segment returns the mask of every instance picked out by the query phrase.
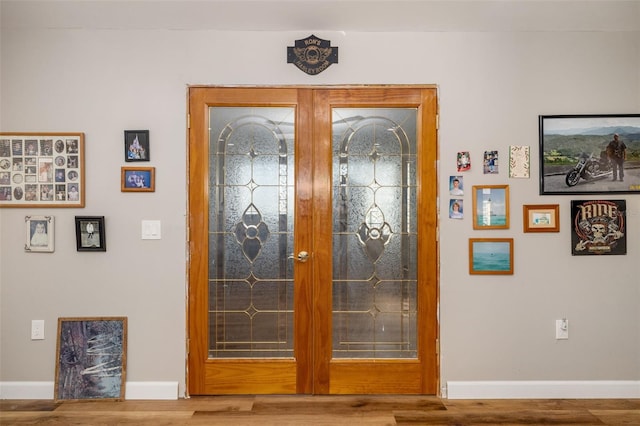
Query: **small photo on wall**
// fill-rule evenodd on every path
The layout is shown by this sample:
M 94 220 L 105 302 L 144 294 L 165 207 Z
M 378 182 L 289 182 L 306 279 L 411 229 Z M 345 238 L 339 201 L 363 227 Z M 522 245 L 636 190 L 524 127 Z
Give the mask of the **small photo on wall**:
M 484 174 L 496 174 L 499 172 L 498 165 L 498 151 L 485 151 L 483 160 L 484 164 L 483 170 Z
M 148 161 L 150 160 L 150 151 L 149 130 L 124 130 L 125 148 L 125 161 L 129 162 Z
M 462 176 L 450 176 L 449 181 L 449 194 L 452 195 L 459 196 L 464 195 L 464 191 L 463 178 Z
M 463 219 L 463 200 L 461 199 L 450 199 L 449 208 L 449 218 L 454 219 Z
M 470 170 L 471 166 L 470 152 L 466 151 L 462 151 L 457 153 L 457 171 L 459 172 L 466 171 Z

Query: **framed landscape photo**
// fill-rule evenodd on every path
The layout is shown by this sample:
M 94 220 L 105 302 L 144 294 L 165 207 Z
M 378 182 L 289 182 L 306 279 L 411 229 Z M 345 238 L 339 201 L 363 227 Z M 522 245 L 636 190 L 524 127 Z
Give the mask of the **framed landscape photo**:
M 525 233 L 542 232 L 559 232 L 559 204 L 546 204 L 544 205 L 523 205 L 523 225 Z
M 58 318 L 58 327 L 56 353 L 54 397 L 55 401 L 84 401 L 91 400 L 120 401 L 124 399 L 125 391 L 127 340 L 127 317 L 88 317 L 86 318 Z
M 77 251 L 106 251 L 106 242 L 105 221 L 104 216 L 76 216 L 75 219 L 76 237 Z
M 121 167 L 121 192 L 155 192 L 155 167 Z
M 512 275 L 514 270 L 513 262 L 514 244 L 513 238 L 471 238 L 469 241 L 469 273 L 472 275 Z
M 54 216 L 25 216 L 26 234 L 25 251 L 30 252 L 54 252 L 54 238 L 55 234 L 54 225 Z
M 540 194 L 574 195 L 579 194 L 612 193 L 640 193 L 640 114 L 622 114 L 618 115 L 539 115 Z
M 593 255 L 627 255 L 627 239 L 628 231 L 626 217 L 626 200 L 571 200 L 571 216 L 572 226 L 571 233 L 572 255 L 576 256 Z
M 149 130 L 124 130 L 124 149 L 125 161 L 129 162 L 150 161 L 150 151 Z
M 473 229 L 509 229 L 509 185 L 485 185 L 483 186 L 472 186 L 473 218 Z
M 72 207 L 81 208 L 85 205 L 84 162 L 84 133 L 0 133 L 0 207 Z

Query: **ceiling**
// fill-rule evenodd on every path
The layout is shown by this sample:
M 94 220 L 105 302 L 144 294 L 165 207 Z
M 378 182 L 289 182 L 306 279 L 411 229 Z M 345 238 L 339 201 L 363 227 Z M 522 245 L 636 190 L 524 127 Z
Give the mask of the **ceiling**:
M 73 0 L 0 0 L 0 25 L 4 28 L 160 29 L 179 30 L 292 31 L 312 32 L 316 31 L 371 32 L 436 32 L 459 31 L 477 32 L 498 31 L 640 31 L 640 0 L 336 0 Z

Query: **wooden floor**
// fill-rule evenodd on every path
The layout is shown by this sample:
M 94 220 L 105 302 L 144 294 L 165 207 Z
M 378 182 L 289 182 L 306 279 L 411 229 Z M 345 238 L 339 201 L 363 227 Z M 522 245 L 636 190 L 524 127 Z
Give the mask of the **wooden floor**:
M 196 397 L 171 401 L 129 401 L 118 402 L 96 401 L 56 403 L 52 401 L 28 400 L 0 400 L 0 425 L 23 425 L 27 424 L 50 425 L 230 425 L 234 426 L 251 425 L 351 425 L 552 425 L 640 425 L 640 399 L 518 400 L 451 400 L 419 396 L 221 396 L 217 397 Z

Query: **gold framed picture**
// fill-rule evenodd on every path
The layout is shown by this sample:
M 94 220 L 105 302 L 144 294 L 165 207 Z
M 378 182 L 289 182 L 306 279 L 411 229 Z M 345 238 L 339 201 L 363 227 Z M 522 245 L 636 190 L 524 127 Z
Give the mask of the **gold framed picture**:
M 540 205 L 523 205 L 523 231 L 526 233 L 541 232 L 559 232 L 559 204 L 542 204 Z
M 155 167 L 121 167 L 121 192 L 155 192 Z
M 513 262 L 514 246 L 514 242 L 513 238 L 471 238 L 469 241 L 469 274 L 474 275 L 512 275 L 514 270 Z
M 509 185 L 482 185 L 472 187 L 473 229 L 509 229 Z

